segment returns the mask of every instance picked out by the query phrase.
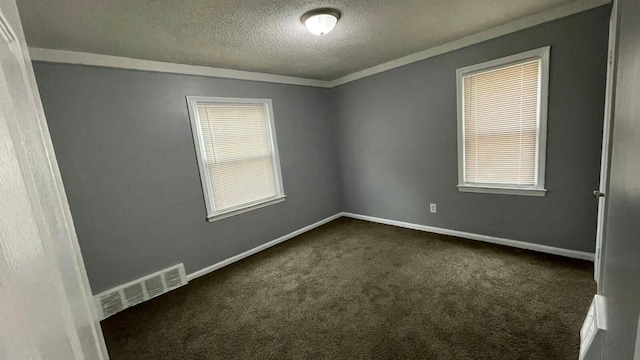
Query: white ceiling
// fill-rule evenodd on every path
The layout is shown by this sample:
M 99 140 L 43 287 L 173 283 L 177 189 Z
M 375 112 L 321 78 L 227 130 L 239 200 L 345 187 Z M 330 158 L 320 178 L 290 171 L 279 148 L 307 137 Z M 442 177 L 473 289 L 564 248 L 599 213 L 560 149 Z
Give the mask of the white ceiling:
M 553 8 L 570 3 L 575 0 L 296 0 L 272 0 L 268 1 L 216 0 L 165 1 L 151 0 L 17 0 L 29 47 L 77 51 L 141 59 L 251 71 L 324 80 L 332 80 L 392 60 Z M 319 7 L 335 7 L 343 13 L 334 31 L 321 37 L 310 34 L 298 20 L 307 11 Z

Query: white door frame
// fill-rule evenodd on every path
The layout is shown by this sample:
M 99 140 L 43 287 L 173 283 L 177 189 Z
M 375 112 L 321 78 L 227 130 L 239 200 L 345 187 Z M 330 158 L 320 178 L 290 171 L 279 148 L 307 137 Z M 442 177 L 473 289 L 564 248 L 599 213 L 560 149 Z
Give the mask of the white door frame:
M 0 305 L 0 359 L 32 359 L 107 360 L 108 356 L 92 298 L 89 283 L 43 110 L 15 0 L 0 0 Z
M 613 113 L 614 109 L 613 102 L 615 98 L 617 37 L 618 25 L 618 0 L 613 0 L 609 29 L 609 42 L 607 66 L 607 73 L 603 133 L 601 163 L 600 179 L 598 192 L 605 195 L 598 197 L 598 208 L 595 257 L 594 268 L 594 278 L 598 284 L 598 294 L 602 288 L 603 274 L 603 256 L 605 249 L 605 234 L 607 215 L 607 209 L 609 182 L 611 147 L 612 125 Z

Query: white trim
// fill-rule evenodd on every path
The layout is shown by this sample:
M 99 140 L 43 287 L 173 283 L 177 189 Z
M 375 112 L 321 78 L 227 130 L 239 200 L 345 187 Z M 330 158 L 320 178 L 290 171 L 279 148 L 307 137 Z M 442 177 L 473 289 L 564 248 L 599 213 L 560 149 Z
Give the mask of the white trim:
M 39 173 L 45 176 L 30 180 L 30 183 L 48 182 L 49 186 L 41 188 L 46 191 L 31 199 L 41 199 L 33 209 L 33 214 L 40 212 L 40 208 L 46 208 L 47 221 L 39 225 L 54 231 L 47 236 L 56 239 L 43 248 L 45 259 L 52 261 L 52 269 L 62 269 L 59 262 L 65 262 L 72 267 L 73 271 L 66 270 L 59 278 L 64 288 L 63 295 L 65 299 L 60 304 L 67 308 L 68 314 L 62 317 L 67 320 L 65 326 L 73 353 L 83 358 L 91 355 L 94 349 L 98 360 L 108 360 L 109 358 L 104 338 L 97 315 L 97 310 L 93 301 L 85 264 L 80 248 L 76 231 L 53 145 L 37 84 L 31 59 L 15 2 L 9 1 L 0 5 L 0 17 L 3 29 L 3 38 L 9 45 L 10 50 L 16 58 L 24 81 L 23 92 L 20 93 L 25 110 L 29 108 L 29 121 L 19 126 L 17 120 L 28 112 L 21 113 L 17 118 L 13 112 L 4 115 L 8 122 L 13 124 L 18 132 L 29 131 L 21 134 L 23 140 L 32 137 L 32 131 L 39 132 L 39 140 L 29 141 L 13 147 L 12 151 L 31 151 L 34 160 L 33 169 L 23 169 L 24 174 L 34 175 Z M 80 338 L 71 336 L 72 332 L 82 334 Z M 9 141 L 16 140 L 11 134 L 7 134 Z M 40 171 L 40 167 L 48 167 L 48 171 Z M 5 79 L 3 70 L 0 70 L 0 76 Z M 31 338 L 40 340 L 41 336 Z M 34 348 L 39 344 L 31 343 Z M 56 249 L 52 254 L 50 248 Z M 65 312 L 61 306 L 60 313 Z
M 345 212 L 341 212 L 297 230 L 271 241 L 209 266 L 186 275 L 187 282 L 208 274 L 274 246 L 333 221 L 341 217 L 345 217 L 400 227 L 439 234 L 454 236 L 463 238 L 519 248 L 568 257 L 586 260 L 593 261 L 594 254 L 580 251 L 564 249 L 513 240 L 446 229 L 391 220 Z M 117 289 L 123 288 L 140 280 L 139 279 L 94 296 L 96 297 Z
M 89 53 L 63 50 L 36 48 L 30 47 L 29 51 L 33 61 L 73 64 L 125 69 L 155 72 L 235 79 L 316 87 L 329 87 L 326 81 L 263 73 L 220 68 L 172 63 Z
M 600 295 L 595 295 L 590 306 L 580 331 L 580 337 L 579 360 L 594 359 L 603 359 L 603 354 L 605 333 L 607 330 L 607 321 L 606 317 L 607 311 L 607 303 L 606 298 Z
M 328 223 L 342 216 L 342 213 L 338 213 L 327 218 L 285 235 L 281 237 L 256 247 L 207 267 L 187 275 L 187 280 L 190 281 L 196 278 L 203 276 L 221 268 L 243 259 L 290 239 Z
M 212 222 L 228 218 L 237 215 L 261 208 L 271 205 L 283 202 L 286 200 L 286 196 L 278 196 L 272 199 L 262 200 L 256 204 L 242 207 L 238 209 L 224 212 L 213 215 L 207 218 L 209 222 Z
M 3 40 L 6 44 L 9 44 L 18 40 L 18 39 L 10 23 L 0 11 L 0 34 Z
M 343 212 L 341 216 L 362 220 L 400 227 L 439 234 L 453 236 L 507 246 L 535 251 L 562 256 L 590 261 L 594 261 L 594 254 L 586 252 L 578 251 L 537 244 L 515 240 L 454 230 L 447 229 L 398 221 L 369 216 Z
M 512 195 L 533 196 L 541 197 L 546 195 L 546 189 L 522 188 L 483 186 L 469 185 L 457 185 L 459 192 L 483 193 L 496 194 Z
M 456 73 L 458 153 L 458 188 L 460 192 L 492 193 L 514 195 L 546 196 L 545 181 L 548 103 L 549 74 L 550 62 L 550 45 L 528 51 L 485 62 L 457 69 Z M 533 186 L 524 186 L 469 183 L 465 181 L 465 161 L 464 110 L 464 93 L 463 80 L 465 76 L 473 75 L 478 73 L 487 72 L 521 63 L 528 62 L 533 60 L 540 61 L 538 97 L 538 109 L 536 145 L 535 182 Z
M 635 349 L 634 360 L 640 360 L 640 319 L 639 317 L 637 324 L 638 322 L 638 326 L 636 338 L 636 344 Z
M 588 10 L 610 3 L 612 0 L 580 0 L 520 19 L 465 37 L 416 53 L 397 59 L 363 70 L 362 70 L 329 82 L 329 88 L 338 86 L 393 69 L 440 55 L 483 42 L 531 27 L 565 17 Z
M 205 200 L 206 215 L 208 222 L 216 221 L 263 207 L 284 201 L 286 197 L 284 193 L 275 126 L 271 99 L 237 98 L 198 96 L 186 96 L 187 105 L 195 147 L 202 187 Z M 272 197 L 242 204 L 231 208 L 220 211 L 216 211 L 211 177 L 206 156 L 205 147 L 200 121 L 196 107 L 199 103 L 242 104 L 247 104 L 262 105 L 266 109 L 268 133 L 272 157 L 276 195 Z
M 594 276 L 600 292 L 604 287 L 604 267 L 603 256 L 606 251 L 606 236 L 605 232 L 607 220 L 608 195 L 609 190 L 610 160 L 612 148 L 612 125 L 613 109 L 615 98 L 616 76 L 616 57 L 618 29 L 619 0 L 614 0 L 613 3 L 609 26 L 609 37 L 606 86 L 605 91 L 605 105 L 603 129 L 603 137 L 601 151 L 601 166 L 599 184 L 598 190 L 606 196 L 598 198 L 598 208 L 596 238 L 596 256 Z
M 571 3 L 517 20 L 459 39 L 366 69 L 359 71 L 331 81 L 327 81 L 263 73 L 172 63 L 71 51 L 39 48 L 29 48 L 32 60 L 36 61 L 84 65 L 157 72 L 235 79 L 327 88 L 332 88 L 367 77 L 416 62 L 457 50 L 547 22 L 555 20 L 598 7 L 610 3 L 612 0 L 578 0 Z

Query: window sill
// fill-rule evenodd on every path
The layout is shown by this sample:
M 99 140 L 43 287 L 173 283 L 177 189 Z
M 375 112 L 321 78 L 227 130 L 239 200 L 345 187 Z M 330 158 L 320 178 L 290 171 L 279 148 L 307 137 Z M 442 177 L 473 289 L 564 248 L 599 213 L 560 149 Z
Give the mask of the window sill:
M 287 196 L 283 195 L 275 198 L 272 198 L 256 204 L 253 204 L 249 206 L 225 212 L 215 214 L 207 217 L 207 222 L 212 222 L 220 220 L 251 211 L 254 210 L 285 201 L 286 197 Z
M 484 193 L 495 194 L 516 195 L 529 196 L 535 196 L 542 197 L 546 195 L 546 189 L 523 188 L 507 187 L 478 186 L 472 185 L 458 185 L 458 190 L 461 192 Z

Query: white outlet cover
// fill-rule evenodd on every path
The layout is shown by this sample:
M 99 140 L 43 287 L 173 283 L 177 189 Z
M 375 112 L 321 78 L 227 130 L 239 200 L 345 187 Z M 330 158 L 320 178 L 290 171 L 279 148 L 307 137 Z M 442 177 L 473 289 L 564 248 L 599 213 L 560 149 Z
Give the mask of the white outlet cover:
M 436 213 L 437 209 L 436 208 L 436 204 L 432 204 L 434 203 L 430 204 L 430 212 L 432 213 Z

